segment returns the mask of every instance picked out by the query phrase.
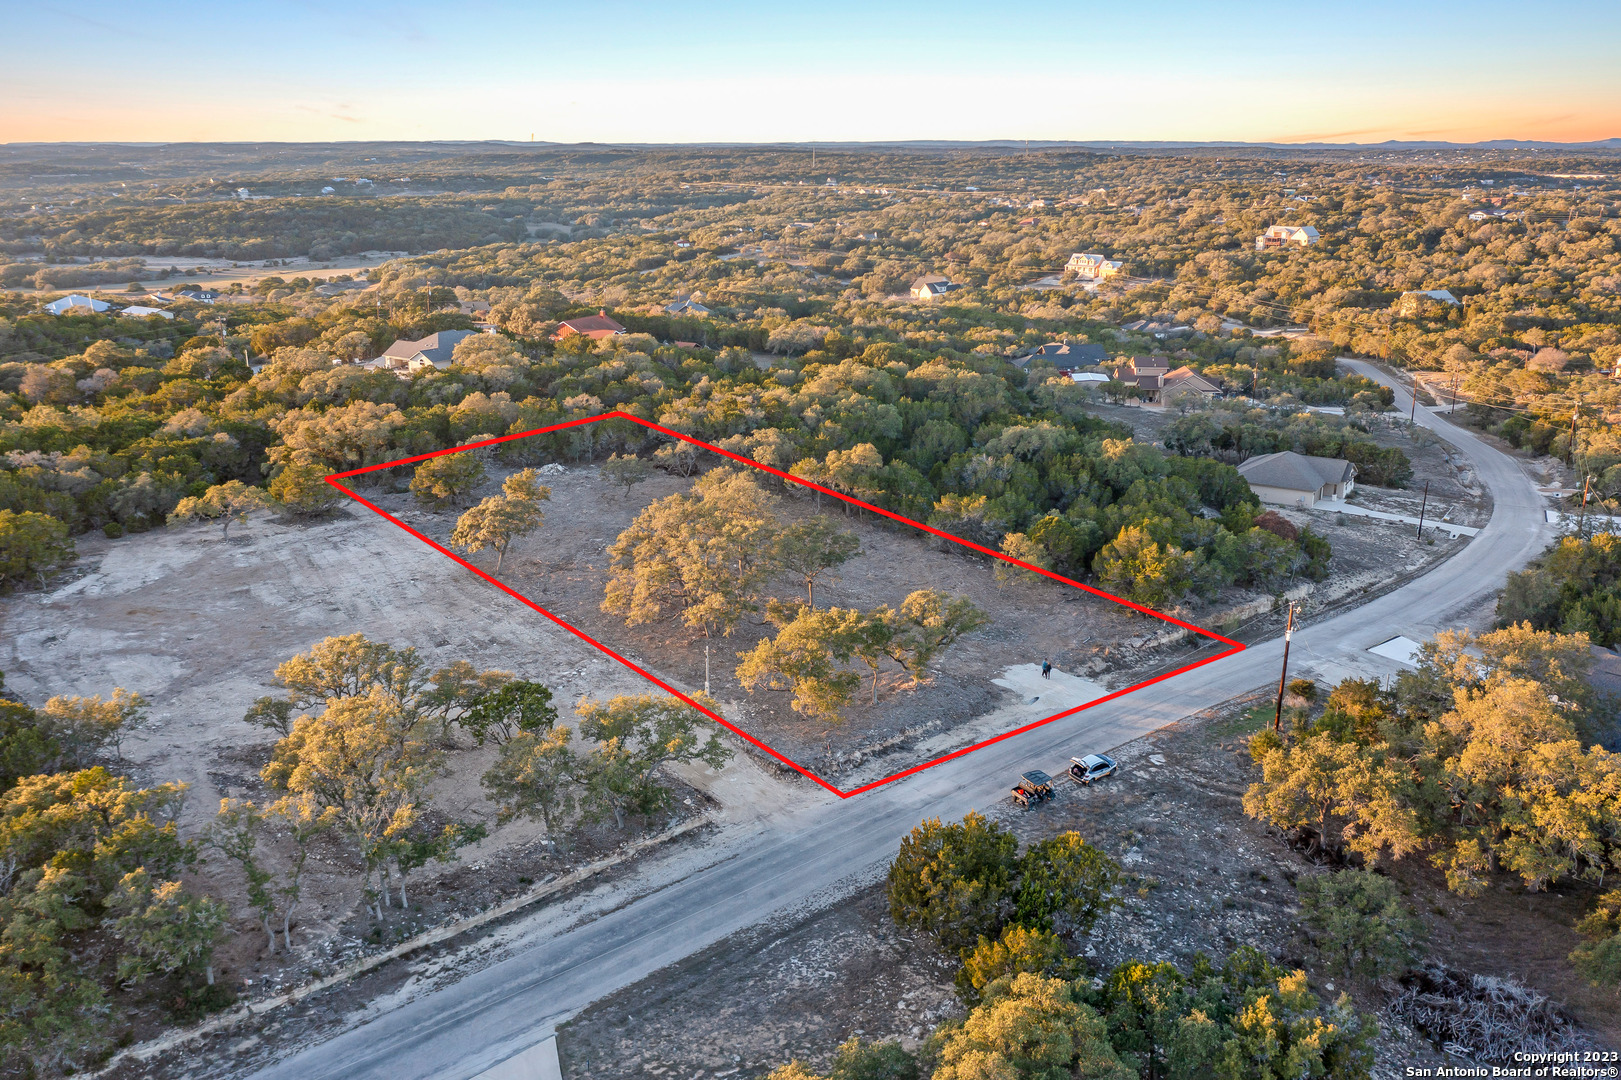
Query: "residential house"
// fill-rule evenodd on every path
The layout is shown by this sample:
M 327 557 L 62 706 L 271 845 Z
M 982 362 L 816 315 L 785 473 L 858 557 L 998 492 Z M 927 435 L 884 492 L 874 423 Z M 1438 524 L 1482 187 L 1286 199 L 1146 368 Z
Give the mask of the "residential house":
M 1065 267 L 1065 272 L 1081 279 L 1101 281 L 1111 278 L 1120 272 L 1123 265 L 1121 261 L 1109 260 L 1104 255 L 1092 253 L 1077 253 L 1072 255 Z
M 1354 489 L 1355 466 L 1343 459 L 1309 456 L 1290 451 L 1284 451 L 1251 458 L 1237 467 L 1257 497 L 1266 503 L 1310 509 L 1324 499 L 1345 499 Z
M 1299 247 L 1306 247 L 1319 241 L 1320 235 L 1314 227 L 1303 226 L 1273 225 L 1256 239 L 1256 250 L 1264 250 L 1294 246 Z
M 665 306 L 664 311 L 671 315 L 686 315 L 701 316 L 708 315 L 712 309 L 689 297 L 676 300 Z
M 212 304 L 221 296 L 217 291 L 200 289 L 194 290 L 182 290 L 176 293 L 176 297 L 186 299 L 205 304 Z
M 43 306 L 45 311 L 54 315 L 63 315 L 71 312 L 79 314 L 105 312 L 111 307 L 108 303 L 79 294 L 71 294 Z
M 1160 392 L 1160 401 L 1170 403 L 1179 399 L 1201 398 L 1209 400 L 1219 397 L 1224 393 L 1220 384 L 1185 365 L 1167 373 L 1164 377 Z
M 1139 389 L 1142 401 L 1157 402 L 1170 369 L 1167 361 L 1162 357 L 1134 357 L 1126 361 L 1117 370 L 1116 378 L 1121 382 Z
M 454 347 L 467 338 L 475 336 L 475 331 L 467 330 L 440 331 L 417 341 L 401 339 L 394 342 L 382 355 L 378 366 L 392 370 L 413 372 L 430 367 L 443 368 L 450 366 Z
M 554 341 L 578 334 L 596 340 L 626 333 L 625 327 L 606 315 L 604 310 L 599 310 L 598 315 L 569 318 L 560 322 L 558 330 L 551 336 Z
M 1070 374 L 1081 368 L 1100 365 L 1106 362 L 1108 358 L 1106 351 L 1102 345 L 1064 342 L 1050 342 L 1039 347 L 1034 352 L 1014 360 L 1015 365 L 1026 369 L 1033 360 L 1042 359 L 1052 363 L 1061 374 Z
M 942 276 L 930 274 L 921 276 L 914 280 L 910 289 L 910 293 L 913 298 L 919 300 L 931 300 L 948 292 L 961 287 Z
M 1510 212 L 1499 207 L 1472 211 L 1468 216 L 1468 220 L 1478 222 L 1508 217 Z
M 170 320 L 175 317 L 173 313 L 163 309 L 139 305 L 130 305 L 117 313 L 123 317 L 143 318 L 155 315 Z
M 476 320 L 488 319 L 491 309 L 490 301 L 480 300 L 464 300 L 459 302 L 460 313 Z

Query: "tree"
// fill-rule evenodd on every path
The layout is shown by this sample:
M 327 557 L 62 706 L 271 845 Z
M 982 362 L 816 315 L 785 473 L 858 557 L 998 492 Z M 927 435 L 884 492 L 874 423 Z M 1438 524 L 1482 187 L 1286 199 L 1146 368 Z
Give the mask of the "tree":
M 406 882 L 408 874 L 432 861 L 447 863 L 457 860 L 460 848 L 477 842 L 488 836 L 485 825 L 453 822 L 436 831 L 414 825 L 392 835 L 387 844 L 389 855 L 394 861 L 397 877 L 400 908 L 405 909 L 408 905 Z
M 267 951 L 273 955 L 276 950 L 276 938 L 273 922 L 276 906 L 275 896 L 269 887 L 275 876 L 260 864 L 257 854 L 258 843 L 266 818 L 252 801 L 223 797 L 215 818 L 205 833 L 207 842 L 223 855 L 240 866 L 244 875 L 249 906 L 255 910 L 267 935 Z
M 1116 903 L 1112 896 L 1120 881 L 1120 867 L 1101 850 L 1086 843 L 1076 832 L 1069 831 L 1031 845 L 1020 860 L 1018 889 L 1014 898 L 1014 920 L 1028 928 L 1050 931 L 1056 927 L 1066 933 L 1078 935 L 1088 932 L 1097 919 Z
M 1005 922 L 1014 888 L 1017 842 L 1012 833 L 972 811 L 959 824 L 943 825 L 938 818 L 923 821 L 903 841 L 888 873 L 887 891 L 892 919 L 901 926 L 925 931 L 948 951 L 957 952 L 975 947 L 979 937 L 997 938 Z
M 989 624 L 991 619 L 966 597 L 953 597 L 934 589 L 916 590 L 907 596 L 897 612 L 883 614 L 894 630 L 885 647 L 888 655 L 919 683 L 928 681 L 927 666 L 961 637 Z
M 326 513 L 343 499 L 343 494 L 325 480 L 329 469 L 310 454 L 297 454 L 277 472 L 271 481 L 268 490 L 270 498 L 288 512 L 300 517 L 316 517 Z
M 127 873 L 105 903 L 112 916 L 107 925 L 129 951 L 118 960 L 118 978 L 129 983 L 140 983 L 153 974 L 170 975 L 187 969 L 204 968 L 207 985 L 215 985 L 211 954 L 229 917 L 228 907 L 214 900 L 186 893 L 179 881 L 155 882 L 143 867 Z
M 171 523 L 211 522 L 218 521 L 222 526 L 222 539 L 228 539 L 228 528 L 231 521 L 245 522 L 252 510 L 269 508 L 271 497 L 262 489 L 247 486 L 237 479 L 210 487 L 202 496 L 183 498 L 169 517 Z
M 1081 1002 L 1073 985 L 1061 979 L 1030 973 L 1020 973 L 987 985 L 983 1001 L 961 1022 L 944 1025 L 935 1035 L 939 1063 L 932 1080 L 1069 1080 L 1073 1077 L 1091 1080 L 1135 1080 L 1135 1075 L 1111 1049 L 1104 1024 L 1092 1008 Z
M 582 764 L 570 747 L 573 730 L 563 727 L 537 731 L 521 731 L 502 745 L 495 763 L 482 777 L 482 785 L 499 807 L 502 823 L 520 815 L 542 821 L 549 836 L 557 836 L 564 821 L 574 810 L 576 802 L 573 790 L 582 780 Z
M 366 695 L 331 700 L 321 716 L 299 716 L 288 736 L 277 743 L 260 775 L 269 786 L 296 796 L 305 796 L 332 813 L 334 824 L 347 835 L 362 863 L 363 884 L 379 918 L 391 903 L 389 872 L 390 845 L 416 822 L 421 795 L 428 781 L 443 771 L 444 752 L 428 741 L 423 717 L 382 688 L 373 687 Z
M 325 638 L 305 653 L 296 655 L 277 667 L 274 678 L 289 692 L 286 701 L 260 698 L 244 718 L 249 722 L 279 730 L 292 710 L 315 708 L 335 698 L 352 698 L 376 691 L 386 694 L 419 719 L 432 719 L 444 724 L 456 722 L 477 697 L 510 681 L 512 674 L 495 670 L 477 671 L 465 661 L 456 661 L 427 675 L 415 648 L 396 649 L 387 643 L 373 642 L 361 633 Z
M 1047 550 L 1039 543 L 1023 533 L 1010 533 L 1003 537 L 1001 548 L 1004 555 L 1044 570 L 1051 570 L 1054 562 Z M 1000 585 L 1016 580 L 1039 580 L 1039 576 L 1009 562 L 998 560 L 996 564 L 995 577 Z
M 1317 932 L 1317 945 L 1326 960 L 1341 967 L 1347 976 L 1358 975 L 1372 980 L 1404 969 L 1412 958 L 1416 943 L 1421 939 L 1423 928 L 1401 901 L 1395 884 L 1385 877 L 1367 871 L 1347 870 L 1337 873 L 1308 877 L 1299 882 L 1303 922 Z
M 1578 921 L 1575 928 L 1587 941 L 1577 947 L 1568 957 L 1576 971 L 1596 986 L 1615 986 L 1621 983 L 1621 890 L 1610 890 L 1600 895 L 1592 911 Z
M 780 628 L 776 637 L 763 639 L 751 650 L 741 653 L 736 676 L 741 687 L 751 692 L 763 686 L 767 689 L 790 689 L 793 693 L 792 709 L 808 717 L 835 721 L 861 683 L 858 674 L 840 667 L 853 653 L 866 620 L 858 611 L 839 609 L 783 608 L 774 604 L 771 615 Z M 876 671 L 874 693 L 876 699 Z
M 807 603 L 814 609 L 814 586 L 822 575 L 861 553 L 859 540 L 853 533 L 838 529 L 820 515 L 787 526 L 777 535 L 775 554 L 777 564 L 803 581 L 807 590 Z
M 491 546 L 497 550 L 498 556 L 495 572 L 498 574 L 508 546 L 513 539 L 531 534 L 543 524 L 544 516 L 539 504 L 550 498 L 551 488 L 539 484 L 534 470 L 527 469 L 509 476 L 504 482 L 502 495 L 488 497 L 459 517 L 450 542 L 474 553 Z
M 458 720 L 458 724 L 474 735 L 481 746 L 488 737 L 498 745 L 504 745 L 518 734 L 532 734 L 551 730 L 557 718 L 550 689 L 541 683 L 525 681 L 512 681 L 477 695 Z
M 1062 941 L 1052 932 L 1028 929 L 1017 923 L 1010 923 L 995 942 L 981 935 L 974 950 L 965 954 L 956 977 L 957 992 L 964 1003 L 971 1006 L 978 1002 L 984 988 L 994 981 L 1025 972 L 1070 979 L 1078 974 L 1078 966 L 1069 956 Z
M 623 485 L 627 499 L 634 485 L 644 482 L 652 476 L 654 467 L 652 463 L 634 454 L 621 454 L 615 453 L 608 458 L 601 467 L 599 475 L 605 482 L 615 486 Z
M 587 697 L 577 707 L 580 734 L 599 743 L 585 765 L 584 804 L 587 817 L 613 816 L 622 829 L 626 812 L 651 814 L 666 806 L 670 797 L 669 790 L 657 782 L 656 773 L 664 763 L 699 762 L 719 770 L 731 754 L 713 730 L 706 741 L 700 738 L 697 728 L 708 719 L 683 702 L 667 695 L 616 696 L 604 704 Z
M 292 949 L 290 931 L 293 918 L 302 900 L 302 878 L 310 847 L 314 840 L 334 827 L 337 823 L 338 811 L 336 807 L 325 806 L 311 794 L 287 795 L 265 809 L 266 817 L 283 828 L 294 847 L 275 891 L 281 902 L 283 943 L 288 951 Z
M 295 707 L 291 701 L 262 696 L 256 700 L 243 717 L 245 723 L 268 729 L 283 737 L 290 733 L 294 717 Z
M 45 576 L 71 561 L 76 555 L 67 524 L 47 515 L 30 511 L 19 512 L 0 508 L 0 589 L 8 589 L 29 576 L 37 576 L 43 588 Z
M 622 616 L 632 627 L 678 614 L 686 627 L 703 631 L 705 637 L 729 635 L 746 613 L 755 608 L 758 591 L 774 568 L 774 539 L 778 528 L 773 508 L 776 500 L 747 476 L 729 469 L 715 469 L 695 482 L 692 494 L 675 494 L 651 503 L 608 549 L 612 564 L 601 610 Z
M 148 704 L 142 696 L 117 687 L 109 699 L 104 699 L 98 695 L 90 697 L 52 697 L 37 711 L 35 721 L 38 732 L 58 745 L 62 756 L 56 764 L 56 768 L 81 768 L 110 743 L 118 759 L 122 760 L 121 746 L 123 737 L 146 725 Z
M 421 504 L 436 508 L 457 502 L 486 481 L 485 467 L 477 451 L 459 450 L 446 453 L 428 459 L 417 465 L 409 489 Z
M 1094 570 L 1105 589 L 1142 605 L 1156 607 L 1181 598 L 1186 592 L 1192 580 L 1195 556 L 1172 545 L 1160 546 L 1144 527 L 1133 525 L 1124 529 L 1100 551 L 1094 563 Z

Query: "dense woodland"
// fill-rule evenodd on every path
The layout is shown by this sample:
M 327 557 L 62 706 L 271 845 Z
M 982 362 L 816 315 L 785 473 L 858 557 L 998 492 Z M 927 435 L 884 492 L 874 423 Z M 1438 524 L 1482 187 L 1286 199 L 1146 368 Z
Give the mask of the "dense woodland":
M 1474 422 L 1534 451 L 1569 457 L 1601 503 L 1621 494 L 1620 394 L 1608 371 L 1621 361 L 1621 235 L 1607 163 L 1504 153 L 1137 154 L 1067 149 L 1012 152 L 466 150 L 381 146 L 355 152 L 131 149 L 118 161 L 80 147 L 51 174 L 0 155 L 1 253 L 0 408 L 0 591 L 47 588 L 91 529 L 111 538 L 260 511 L 319 517 L 336 501 L 325 474 L 618 409 L 1145 604 L 1191 609 L 1235 588 L 1270 593 L 1328 572 L 1333 554 L 1320 536 L 1269 523 L 1234 465 L 1281 448 L 1350 458 L 1366 484 L 1405 485 L 1411 465 L 1369 435 L 1391 394 L 1334 366 L 1345 351 L 1439 373 Z M 655 702 L 590 703 L 575 747 L 539 687 L 496 672 L 422 671 L 408 650 L 354 641 L 290 660 L 251 718 L 279 736 L 263 774 L 279 801 L 226 807 L 207 837 L 178 834 L 174 785 L 139 786 L 122 775 L 119 741 L 149 706 L 133 694 L 0 705 L 0 837 L 12 866 L 0 892 L 0 1047 L 15 1067 L 65 1072 L 105 1054 L 130 987 L 163 985 L 176 1020 L 225 1004 L 208 964 L 229 904 L 249 903 L 282 949 L 307 837 L 341 835 L 364 870 L 369 918 L 386 923 L 412 869 L 452 854 L 470 832 L 418 829 L 412 776 L 430 776 L 447 733 L 504 746 L 484 786 L 506 810 L 547 824 L 644 816 L 663 805 L 657 745 L 716 762 L 724 752 Z M 1251 811 L 1350 861 L 1432 860 L 1463 893 L 1496 875 L 1519 874 L 1530 888 L 1598 884 L 1617 861 L 1615 808 L 1577 798 L 1582 776 L 1609 792 L 1617 772 L 1606 751 L 1583 748 L 1611 719 L 1578 685 L 1586 641 L 1617 640 L 1616 555 L 1605 537 L 1564 545 L 1510 584 L 1500 636 L 1433 644 L 1421 672 L 1390 689 L 1344 684 L 1320 707 L 1298 692 L 1288 728 L 1256 739 Z M 962 956 L 966 1022 L 937 1032 L 922 1059 L 938 1078 L 1012 1050 L 998 1042 L 1017 1020 L 1068 1032 L 1058 1059 L 1008 1064 L 1018 1077 L 1089 1061 L 1090 1076 L 1250 1075 L 1255 1047 L 1279 1038 L 1336 1076 L 1365 1074 L 1371 1023 L 1247 952 L 1188 971 L 1142 965 L 1082 979 L 1072 953 L 1116 878 L 1077 838 L 1019 856 L 1007 838 L 974 823 L 921 829 L 890 878 L 894 915 Z M 759 679 L 789 678 L 808 717 L 850 700 L 868 656 L 908 667 L 974 623 L 943 594 L 872 613 L 816 609 L 813 595 L 769 612 L 779 632 L 750 660 Z M 513 476 L 459 520 L 455 545 L 496 551 L 540 521 L 544 495 L 528 465 L 599 462 L 611 483 L 657 467 L 689 476 L 704 471 L 691 448 L 626 421 L 610 421 L 503 444 L 490 463 Z M 1026 354 L 1050 340 L 1101 344 L 1113 358 L 1160 354 L 1243 396 L 1207 406 L 1185 400 L 1157 446 L 1098 416 L 1093 395 L 1132 396 L 1118 381 L 1090 390 Z M 312 260 L 231 285 L 219 303 L 172 302 L 173 319 L 43 312 L 56 290 L 122 283 L 186 259 L 277 260 Z M 720 520 L 703 498 L 737 479 L 714 471 L 620 538 L 621 593 L 604 604 L 629 620 L 681 618 L 697 633 L 712 605 L 636 591 L 663 538 Z M 1349 904 L 1384 913 L 1373 931 L 1323 939 L 1373 978 L 1410 954 L 1403 917 L 1375 875 L 1346 870 L 1340 894 L 1305 903 L 1324 918 Z M 378 832 L 378 806 L 345 805 L 329 751 L 350 732 L 392 745 L 398 832 Z M 972 911 L 910 889 L 908 873 L 955 843 L 972 847 L 996 896 Z M 398 339 L 475 326 L 467 301 L 498 330 L 460 343 L 448 368 L 400 375 L 359 365 Z M 431 502 L 454 502 L 474 485 L 453 456 L 369 478 Z M 220 898 L 181 884 L 205 848 L 241 864 L 252 895 Z M 1614 982 L 1615 893 L 1594 912 L 1584 971 Z M 1323 241 L 1303 250 L 1256 252 L 1253 237 L 1276 222 L 1315 225 Z M 552 340 L 561 319 L 604 310 L 629 328 L 625 336 Z M 1123 276 L 1093 288 L 1060 273 L 1079 250 L 1124 261 Z M 371 250 L 409 251 L 357 280 L 317 264 Z M 929 305 L 905 294 L 919 273 L 945 274 L 964 287 Z M 1533 764 L 1485 761 L 1502 739 L 1546 743 Z M 898 1077 L 919 1064 L 886 1048 L 852 1045 L 849 1060 L 888 1061 Z M 796 566 L 792 538 L 772 531 L 773 568 Z M 840 558 L 833 533 L 810 543 L 812 562 Z M 701 300 L 707 315 L 666 313 L 679 297 Z M 1444 287 L 1459 305 L 1402 296 Z M 322 683 L 324 662 L 353 693 Z M 1245 1020 L 1271 1001 L 1272 1026 Z M 743 500 L 795 497 L 792 485 Z

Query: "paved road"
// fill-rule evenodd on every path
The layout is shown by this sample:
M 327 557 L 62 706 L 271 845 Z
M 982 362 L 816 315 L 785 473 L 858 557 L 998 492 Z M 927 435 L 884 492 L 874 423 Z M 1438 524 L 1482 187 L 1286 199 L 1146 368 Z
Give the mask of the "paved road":
M 949 820 L 996 803 L 1019 768 L 1034 765 L 1054 771 L 1073 753 L 1110 748 L 1275 679 L 1283 646 L 1279 639 L 856 798 L 821 801 L 783 813 L 731 842 L 728 854 L 711 865 L 520 953 L 257 1073 L 256 1080 L 468 1080 L 536 1044 L 559 1022 L 592 1002 L 777 912 L 818 902 L 845 881 L 875 873 L 917 821 L 933 815 Z M 1365 650 L 1399 634 L 1421 640 L 1456 622 L 1502 585 L 1505 574 L 1538 553 L 1551 537 L 1542 499 L 1513 460 L 1445 420 L 1421 411 L 1418 419 L 1472 459 L 1495 502 L 1491 520 L 1457 557 L 1395 592 L 1296 633 L 1291 668 L 1330 677 L 1394 672 L 1396 665 Z M 1405 412 L 1411 399 L 1392 379 L 1366 364 L 1349 363 L 1360 372 L 1396 388 L 1397 407 Z

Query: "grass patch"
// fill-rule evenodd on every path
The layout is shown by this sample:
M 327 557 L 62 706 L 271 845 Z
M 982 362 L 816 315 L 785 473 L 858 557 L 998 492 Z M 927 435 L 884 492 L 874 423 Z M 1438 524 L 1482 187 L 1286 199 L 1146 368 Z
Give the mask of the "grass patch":
M 1212 735 L 1218 738 L 1228 738 L 1239 735 L 1248 736 L 1271 724 L 1274 716 L 1275 706 L 1269 703 L 1262 703 L 1216 720 L 1209 729 Z

